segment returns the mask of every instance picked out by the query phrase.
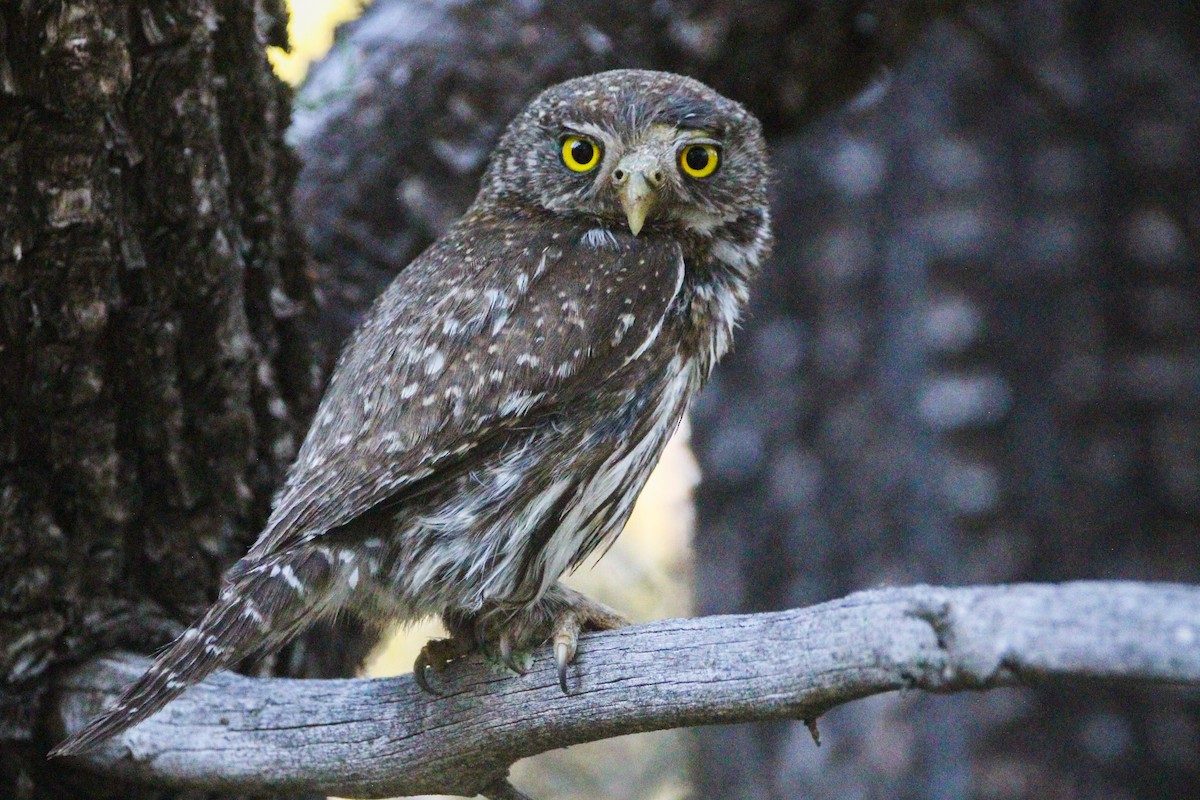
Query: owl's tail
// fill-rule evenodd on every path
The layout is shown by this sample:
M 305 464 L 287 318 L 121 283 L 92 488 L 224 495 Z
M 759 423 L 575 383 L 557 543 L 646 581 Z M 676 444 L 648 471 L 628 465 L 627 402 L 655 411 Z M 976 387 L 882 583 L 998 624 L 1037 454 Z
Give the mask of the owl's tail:
M 268 653 L 288 640 L 312 620 L 314 610 L 329 598 L 325 584 L 329 573 L 328 564 L 318 563 L 321 559 L 283 560 L 279 556 L 254 563 L 239 562 L 230 573 L 220 596 L 197 624 L 187 630 L 160 654 L 150 668 L 121 694 L 115 705 L 51 750 L 49 757 L 76 755 L 148 718 L 188 688 L 215 671 L 228 666 L 253 653 Z

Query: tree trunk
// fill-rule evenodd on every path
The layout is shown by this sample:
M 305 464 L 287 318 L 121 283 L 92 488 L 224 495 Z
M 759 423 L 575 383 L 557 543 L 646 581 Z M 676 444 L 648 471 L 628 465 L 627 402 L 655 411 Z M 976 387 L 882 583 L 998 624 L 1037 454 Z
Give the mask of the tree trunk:
M 98 784 L 43 759 L 53 733 L 38 728 L 55 668 L 117 646 L 151 653 L 214 598 L 222 572 L 256 538 L 274 489 L 297 446 L 321 384 L 311 339 L 312 292 L 306 254 L 289 222 L 289 194 L 297 164 L 283 143 L 292 98 L 265 61 L 266 44 L 286 44 L 283 2 L 83 0 L 35 3 L 0 2 L 0 549 L 4 561 L 0 587 L 0 795 L 13 798 L 168 797 L 169 793 Z

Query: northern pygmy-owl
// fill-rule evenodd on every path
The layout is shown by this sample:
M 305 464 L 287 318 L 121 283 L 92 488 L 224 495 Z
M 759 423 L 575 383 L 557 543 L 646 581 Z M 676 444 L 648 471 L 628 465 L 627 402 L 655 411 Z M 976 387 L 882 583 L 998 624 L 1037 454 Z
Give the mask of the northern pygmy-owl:
M 346 609 L 379 623 L 441 614 L 452 638 L 428 643 L 416 665 L 416 678 L 428 690 L 426 671 L 476 648 L 515 667 L 518 654 L 551 639 L 563 689 L 580 630 L 620 625 L 620 616 L 557 583 L 561 576 L 616 536 L 686 406 L 728 347 L 752 277 L 769 246 L 768 173 L 759 122 L 743 108 L 692 79 L 660 72 L 621 70 L 571 80 L 543 92 L 510 124 L 493 154 L 476 201 L 447 233 L 407 267 L 382 295 L 341 356 L 311 428 L 257 543 L 228 573 L 218 600 L 108 711 L 58 747 L 56 754 L 77 753 L 149 716 L 193 683 L 240 658 L 279 646 L 316 618 Z

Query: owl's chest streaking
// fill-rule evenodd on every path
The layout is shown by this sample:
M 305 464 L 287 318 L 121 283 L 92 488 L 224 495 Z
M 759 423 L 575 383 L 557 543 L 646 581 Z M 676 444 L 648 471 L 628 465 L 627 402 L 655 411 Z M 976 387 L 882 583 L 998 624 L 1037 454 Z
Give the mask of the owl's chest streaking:
M 529 427 L 453 481 L 440 495 L 397 511 L 394 526 L 414 532 L 392 540 L 396 546 L 383 569 L 391 597 L 420 597 L 426 611 L 454 608 L 476 610 L 490 603 L 521 605 L 535 600 L 566 571 L 620 532 L 651 470 L 680 419 L 699 379 L 693 363 L 681 357 L 656 353 L 634 368 L 622 372 L 612 384 L 597 387 L 550 415 L 531 421 Z
M 397 490 L 323 537 L 334 550 L 343 541 L 364 557 L 355 559 L 350 603 L 366 612 L 408 617 L 455 608 L 474 610 L 488 603 L 531 603 L 558 577 L 617 534 L 690 399 L 727 345 L 745 298 L 745 280 L 718 260 L 712 243 L 648 236 L 639 239 L 587 224 L 547 223 L 518 241 L 502 218 L 473 219 L 474 239 L 449 237 L 412 265 L 384 297 L 338 369 L 370 373 L 355 397 L 341 396 L 336 378 L 317 417 L 316 435 L 346 443 L 357 457 L 351 465 L 390 480 Z M 386 460 L 392 452 L 412 462 L 403 472 Z M 356 362 L 367 351 L 373 360 Z

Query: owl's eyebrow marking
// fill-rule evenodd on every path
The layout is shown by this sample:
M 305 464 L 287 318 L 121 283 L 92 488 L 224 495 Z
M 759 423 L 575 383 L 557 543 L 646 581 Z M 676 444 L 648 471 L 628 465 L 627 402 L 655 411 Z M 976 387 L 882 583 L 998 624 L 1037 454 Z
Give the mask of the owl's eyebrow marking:
M 680 128 L 678 130 L 680 135 L 675 137 L 685 143 L 704 143 L 722 146 L 723 144 L 722 140 L 711 131 L 707 129 L 698 129 Z
M 601 142 L 606 141 L 610 135 L 605 129 L 595 124 L 584 122 L 575 122 L 567 121 L 562 123 L 562 128 L 565 132 L 582 134 Z
M 683 128 L 659 121 L 651 126 L 647 134 L 647 140 L 659 142 L 680 148 L 686 145 L 700 143 L 723 147 L 723 143 L 721 139 L 714 136 L 710 129 L 693 129 Z

